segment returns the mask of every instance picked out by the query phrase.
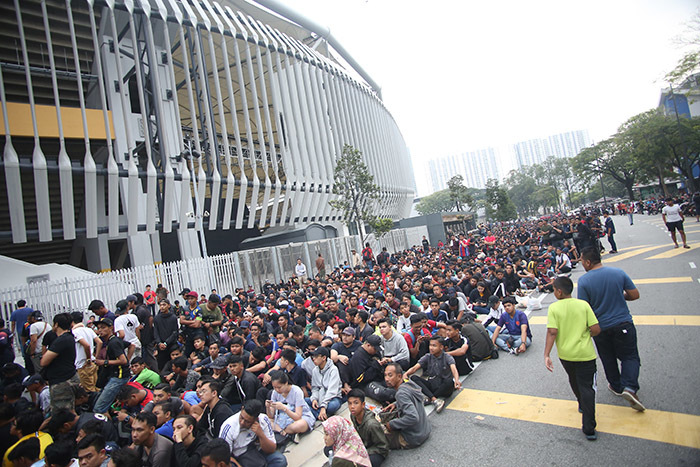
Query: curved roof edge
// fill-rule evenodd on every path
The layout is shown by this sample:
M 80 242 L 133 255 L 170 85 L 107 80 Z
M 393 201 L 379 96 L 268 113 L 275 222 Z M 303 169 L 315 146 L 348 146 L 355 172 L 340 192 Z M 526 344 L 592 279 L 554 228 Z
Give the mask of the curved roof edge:
M 369 74 L 332 35 L 329 28 L 319 24 L 278 0 L 246 0 L 248 3 L 257 4 L 295 23 L 325 39 L 330 46 L 366 81 L 377 94 L 380 99 L 382 98 L 381 91 L 381 87 Z

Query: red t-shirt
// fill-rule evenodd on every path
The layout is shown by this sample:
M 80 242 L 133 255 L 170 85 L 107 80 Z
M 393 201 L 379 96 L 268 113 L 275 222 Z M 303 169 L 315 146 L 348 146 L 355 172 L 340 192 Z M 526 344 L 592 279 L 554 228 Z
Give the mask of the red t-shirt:
M 149 305 L 157 303 L 156 302 L 156 298 L 157 296 L 155 292 L 151 290 L 143 292 L 145 303 Z

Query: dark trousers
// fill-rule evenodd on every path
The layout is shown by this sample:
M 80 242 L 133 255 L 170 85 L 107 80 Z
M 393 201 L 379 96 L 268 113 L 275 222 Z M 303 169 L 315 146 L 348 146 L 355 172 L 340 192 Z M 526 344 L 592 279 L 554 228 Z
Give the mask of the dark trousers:
M 610 245 L 612 251 L 617 251 L 617 248 L 616 243 L 614 239 L 614 234 L 609 234 L 607 238 Z
M 602 331 L 594 339 L 608 382 L 615 391 L 622 392 L 625 388 L 636 392 L 639 388 L 638 380 L 641 363 L 637 347 L 637 335 L 635 325 L 631 322 L 625 322 Z M 622 363 L 618 367 L 618 360 Z
M 584 361 L 569 361 L 560 359 L 561 363 L 568 375 L 571 388 L 577 399 L 579 408 L 582 412 L 582 430 L 585 434 L 590 435 L 594 433 L 596 425 L 595 416 L 596 370 L 596 360 Z
M 148 367 L 157 372 L 160 371 L 160 367 L 159 367 L 155 357 L 154 356 L 154 343 L 152 342 L 146 343 L 142 342 L 142 357 Z
M 377 467 L 381 465 L 384 462 L 385 458 L 380 454 L 370 454 L 369 457 L 372 467 Z
M 435 397 L 449 397 L 454 390 L 454 383 L 452 378 L 439 378 L 425 379 L 415 375 L 411 376 L 411 380 L 420 386 L 423 394 L 430 398 Z

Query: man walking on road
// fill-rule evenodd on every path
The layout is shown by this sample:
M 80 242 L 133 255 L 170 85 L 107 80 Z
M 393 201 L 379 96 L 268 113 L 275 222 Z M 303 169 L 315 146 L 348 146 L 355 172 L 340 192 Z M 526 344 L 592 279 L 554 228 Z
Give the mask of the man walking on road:
M 617 248 L 616 243 L 614 239 L 614 235 L 616 232 L 613 220 L 609 214 L 607 210 L 604 213 L 605 224 L 604 222 L 605 235 L 606 234 L 611 247 L 610 253 L 617 253 Z
M 597 440 L 595 414 L 596 372 L 596 355 L 591 337 L 600 334 L 600 327 L 593 311 L 587 302 L 572 298 L 573 282 L 567 277 L 558 277 L 554 282 L 554 295 L 559 300 L 548 307 L 547 332 L 545 351 L 545 366 L 551 373 L 554 368 L 550 355 L 551 350 L 556 340 L 558 356 L 569 378 L 569 382 L 578 402 L 579 410 L 582 414 L 582 430 L 589 441 Z
M 637 333 L 626 301 L 637 300 L 640 296 L 639 291 L 626 273 L 619 268 L 603 267 L 599 251 L 594 246 L 583 249 L 581 262 L 587 272 L 578 281 L 578 298 L 589 303 L 599 321 L 601 332 L 594 339 L 608 382 L 608 387 L 610 391 L 628 401 L 635 410 L 644 411 L 645 407 L 638 398 L 640 361 L 637 345 Z M 618 366 L 619 359 L 622 367 Z
M 662 218 L 669 231 L 676 248 L 679 247 L 676 236 L 676 230 L 679 231 L 683 244 L 684 248 L 688 249 L 691 247 L 687 245 L 686 236 L 683 226 L 684 218 L 680 206 L 676 204 L 673 198 L 667 198 L 666 201 L 667 205 L 662 208 Z

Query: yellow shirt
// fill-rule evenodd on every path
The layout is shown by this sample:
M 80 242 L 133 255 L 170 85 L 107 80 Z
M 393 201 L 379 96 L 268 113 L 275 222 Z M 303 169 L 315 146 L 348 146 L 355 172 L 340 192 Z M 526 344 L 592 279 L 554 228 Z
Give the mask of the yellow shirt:
M 52 435 L 40 431 L 25 436 L 20 439 L 13 445 L 7 450 L 3 458 L 2 467 L 14 467 L 13 462 L 9 461 L 9 455 L 17 445 L 26 440 L 32 437 L 38 437 L 40 444 L 40 450 L 39 459 L 43 459 L 46 447 L 53 443 Z
M 567 298 L 551 304 L 548 310 L 547 328 L 558 329 L 556 340 L 557 352 L 560 359 L 568 361 L 588 361 L 597 359 L 589 328 L 599 322 L 588 302 L 573 298 Z

